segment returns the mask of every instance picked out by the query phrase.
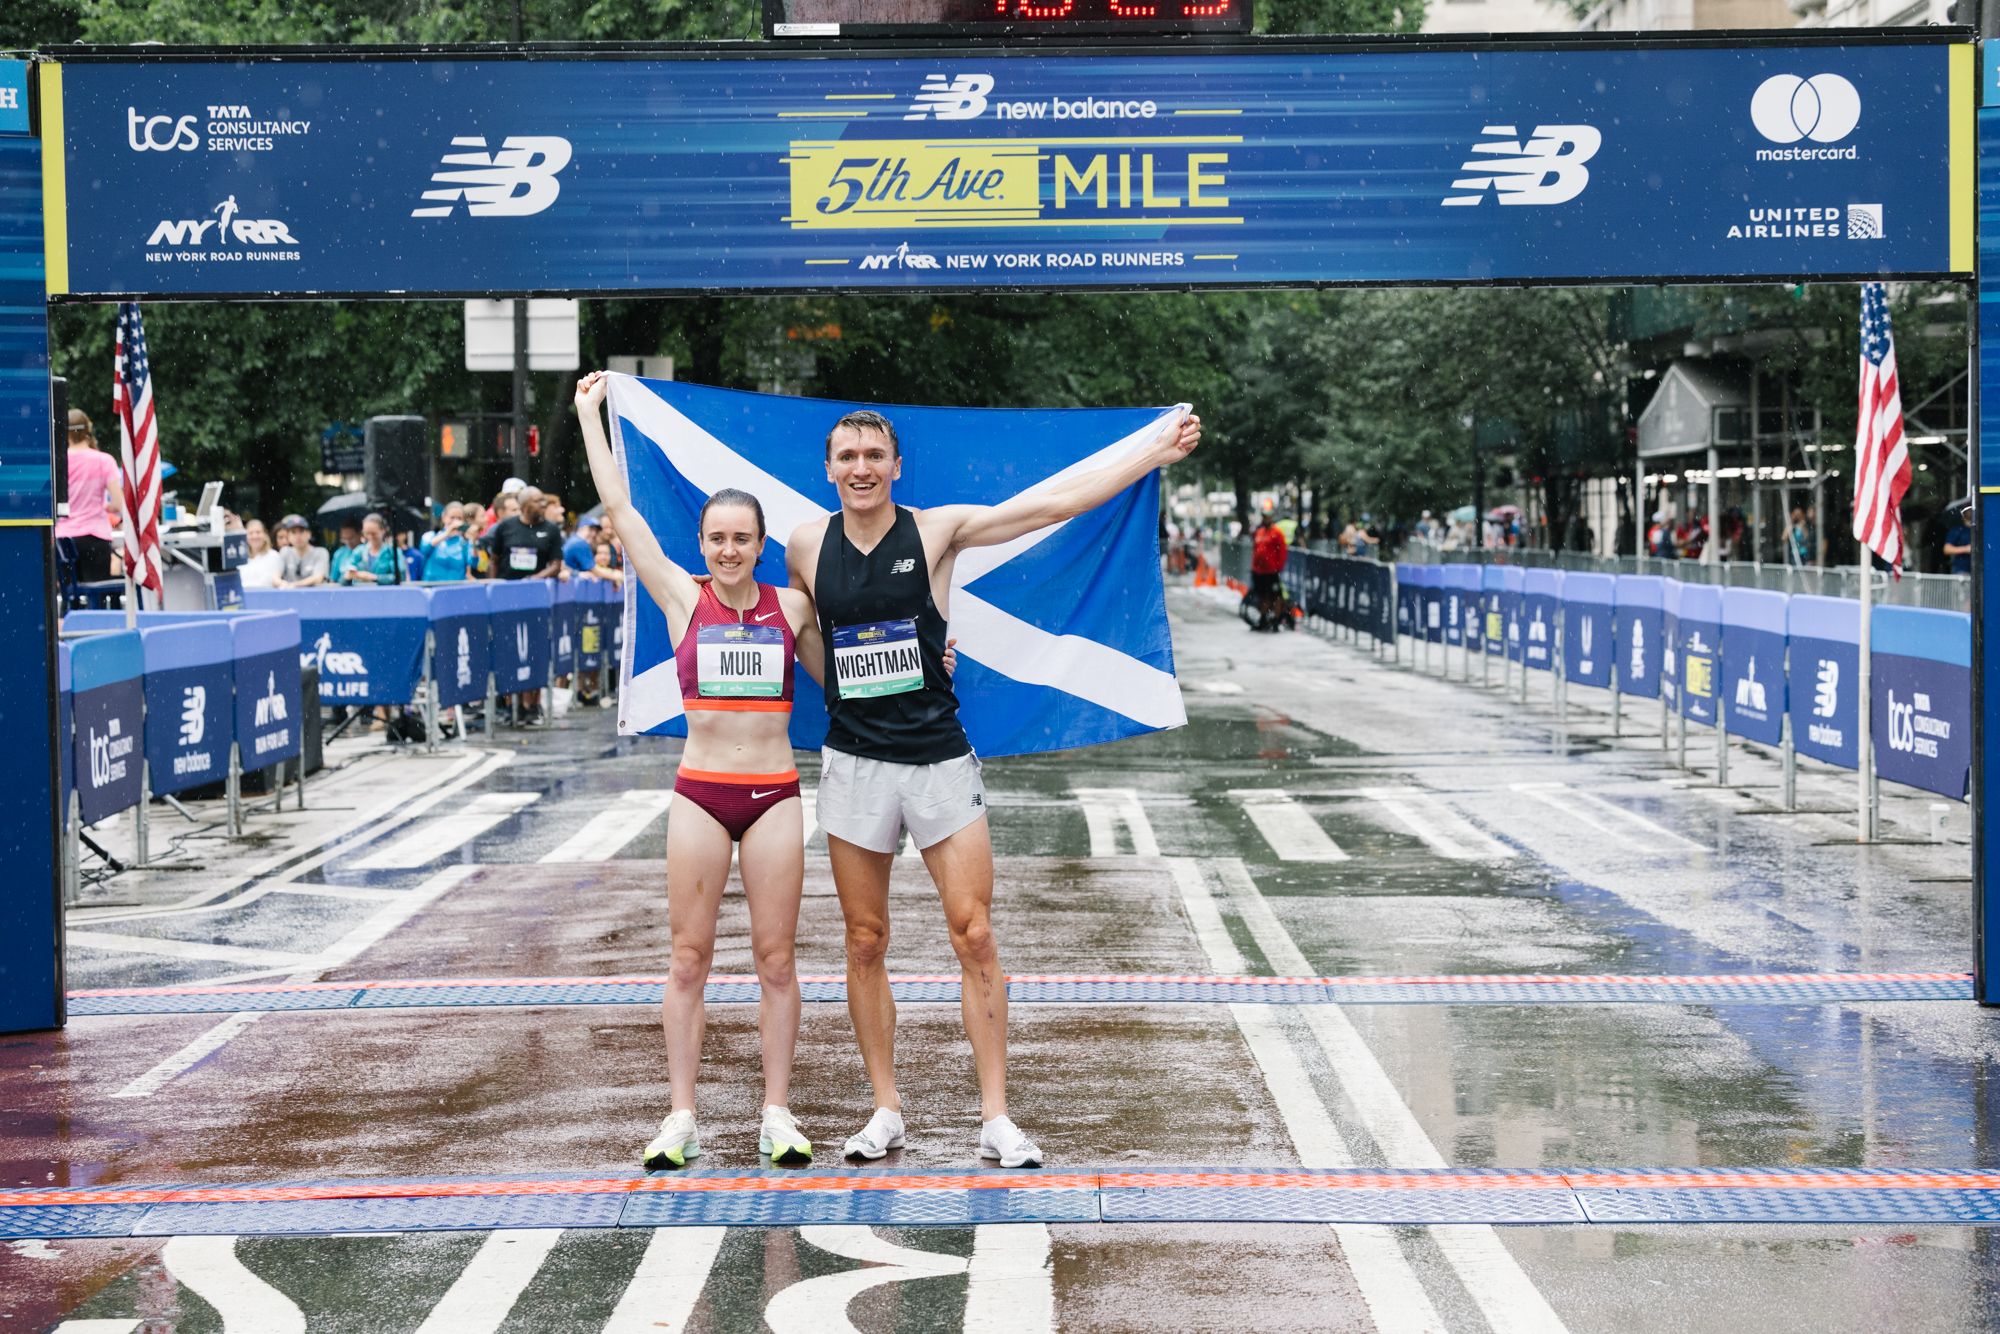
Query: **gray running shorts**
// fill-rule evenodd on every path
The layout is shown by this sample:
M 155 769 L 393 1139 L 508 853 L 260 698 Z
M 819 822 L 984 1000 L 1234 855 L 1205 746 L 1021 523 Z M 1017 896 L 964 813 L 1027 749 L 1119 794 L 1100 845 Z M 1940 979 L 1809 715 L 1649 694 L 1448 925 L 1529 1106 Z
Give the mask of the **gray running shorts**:
M 818 824 L 831 835 L 870 851 L 895 853 L 906 829 L 919 848 L 928 848 L 986 815 L 986 804 L 980 763 L 974 754 L 932 764 L 903 764 L 865 758 L 823 747 L 816 811 Z

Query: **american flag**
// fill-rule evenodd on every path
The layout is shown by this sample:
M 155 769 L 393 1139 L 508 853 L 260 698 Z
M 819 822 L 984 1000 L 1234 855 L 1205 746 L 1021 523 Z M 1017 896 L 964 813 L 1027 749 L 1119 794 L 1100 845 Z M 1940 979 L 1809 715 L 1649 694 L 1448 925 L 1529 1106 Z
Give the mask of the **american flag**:
M 1872 282 L 1861 287 L 1860 378 L 1852 532 L 1860 543 L 1900 572 L 1905 555 L 1899 507 L 1913 477 L 1904 433 L 1894 347 L 1884 284 Z
M 134 585 L 152 589 L 157 607 L 162 596 L 161 551 L 159 532 L 161 505 L 161 468 L 151 378 L 139 306 L 136 302 L 119 304 L 113 395 L 113 407 L 120 425 L 126 519 L 124 525 L 124 562 Z

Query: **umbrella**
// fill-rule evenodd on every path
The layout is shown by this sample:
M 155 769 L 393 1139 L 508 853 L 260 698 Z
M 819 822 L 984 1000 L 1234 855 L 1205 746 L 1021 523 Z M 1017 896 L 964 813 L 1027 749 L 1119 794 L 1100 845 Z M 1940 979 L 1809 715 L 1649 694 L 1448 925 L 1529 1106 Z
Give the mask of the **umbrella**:
M 1465 505 L 1451 511 L 1448 516 L 1449 521 L 1453 523 L 1469 523 L 1474 521 L 1477 513 L 1472 505 Z
M 1506 519 L 1518 516 L 1522 512 L 1518 506 L 1508 504 L 1495 507 L 1488 511 L 1486 517 L 1490 519 Z
M 375 505 L 364 492 L 344 492 L 334 496 L 321 505 L 313 517 L 316 528 L 337 529 L 345 523 L 358 527 L 364 517 L 371 512 L 380 513 L 390 525 L 392 532 L 423 532 L 430 527 L 428 516 L 418 510 L 405 506 Z

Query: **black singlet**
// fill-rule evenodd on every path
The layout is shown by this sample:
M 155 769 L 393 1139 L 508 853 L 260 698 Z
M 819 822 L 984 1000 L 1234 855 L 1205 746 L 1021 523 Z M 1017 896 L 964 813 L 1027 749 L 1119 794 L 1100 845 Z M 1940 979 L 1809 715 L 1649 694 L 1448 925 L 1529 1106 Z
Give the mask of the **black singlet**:
M 899 506 L 892 527 L 872 551 L 863 554 L 846 538 L 842 513 L 830 518 L 818 558 L 814 594 L 826 652 L 825 699 L 831 721 L 826 744 L 834 750 L 867 758 L 906 764 L 930 764 L 962 757 L 972 750 L 958 718 L 958 703 L 942 664 L 947 627 L 932 598 L 930 574 L 914 514 Z M 841 697 L 844 681 L 850 697 Z

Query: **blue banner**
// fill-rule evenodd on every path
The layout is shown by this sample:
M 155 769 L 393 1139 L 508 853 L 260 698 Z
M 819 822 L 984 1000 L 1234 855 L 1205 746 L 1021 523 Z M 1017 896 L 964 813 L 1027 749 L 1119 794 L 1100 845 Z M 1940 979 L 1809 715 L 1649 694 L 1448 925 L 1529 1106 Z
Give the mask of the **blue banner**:
M 436 679 L 440 708 L 484 702 L 491 666 L 489 598 L 486 587 L 475 582 L 429 587 L 431 625 L 434 642 L 433 672 Z
M 138 632 L 118 631 L 73 641 L 71 655 L 73 764 L 82 823 L 89 825 L 138 804 L 143 754 L 143 655 Z
M 1423 636 L 1431 643 L 1443 643 L 1445 638 L 1445 595 L 1442 566 L 1418 567 L 1424 572 L 1420 587 L 1420 598 L 1423 622 Z
M 1614 625 L 1615 576 L 1572 572 L 1564 576 L 1562 587 L 1564 678 L 1584 685 L 1603 688 L 1610 686 L 1617 649 Z
M 70 641 L 62 640 L 58 642 L 58 723 L 53 742 L 57 754 L 59 821 L 62 828 L 67 829 L 70 812 L 70 796 L 75 787 L 72 664 L 72 647 Z
M 1527 667 L 1537 670 L 1554 670 L 1557 644 L 1556 636 L 1563 575 L 1557 571 L 1542 568 L 1523 571 L 1520 618 L 1522 623 L 1522 659 Z
M 1413 637 L 1418 634 L 1420 625 L 1421 589 L 1418 583 L 1418 572 L 1422 567 L 1412 564 L 1398 563 L 1395 568 L 1396 580 L 1396 629 L 1399 637 Z
M 1858 766 L 1859 672 L 1859 603 L 1846 599 L 1796 595 L 1787 600 L 1787 627 L 1789 640 L 1788 695 L 1793 741 L 1799 754 L 1852 770 Z
M 54 499 L 50 431 L 50 377 L 44 286 L 41 145 L 37 139 L 11 136 L 0 120 L 0 519 L 54 521 Z M 19 62 L 0 60 L 0 96 L 7 92 L 6 70 L 26 70 Z
M 552 620 L 552 644 L 551 673 L 557 677 L 570 677 L 576 669 L 583 612 L 579 584 L 572 579 L 557 581 Z
M 1970 217 L 1952 214 L 1952 170 L 1971 171 L 1969 128 L 1950 117 L 1951 68 L 1973 49 L 1905 30 L 1891 44 L 1846 36 L 1841 44 L 1308 51 L 1283 43 L 1160 54 L 948 50 L 889 56 L 783 52 L 619 59 L 151 60 L 64 63 L 60 114 L 70 213 L 57 219 L 69 294 L 197 294 L 671 290 L 1161 286 L 1728 277 L 1733 280 L 1970 272 Z
M 552 627 L 556 582 L 546 579 L 522 579 L 488 583 L 491 669 L 496 692 L 503 695 L 539 689 L 549 681 L 553 643 Z M 695 517 L 690 514 L 685 529 L 691 534 L 695 529 Z
M 1186 715 L 1175 676 L 1157 540 L 1159 474 L 1150 473 L 1099 508 L 1000 547 L 967 549 L 957 556 L 948 610 L 950 633 L 960 641 L 954 689 L 968 736 L 983 757 L 1030 753 L 1094 744 L 1185 723 Z M 823 444 L 833 423 L 859 404 L 757 395 L 615 376 L 609 397 L 635 502 L 670 556 L 687 568 L 703 570 L 694 538 L 699 505 L 712 490 L 733 485 L 760 498 L 771 537 L 759 568 L 767 582 L 785 581 L 784 543 L 798 527 L 823 520 L 838 503 L 827 478 Z M 1083 464 L 1102 466 L 1150 443 L 1176 414 L 1174 409 L 976 410 L 899 406 L 885 409 L 900 438 L 901 468 L 894 499 L 903 505 L 998 504 Z M 626 581 L 627 632 L 620 695 L 622 729 L 680 735 L 685 719 L 664 616 L 635 581 Z M 797 691 L 791 733 L 794 746 L 818 747 L 826 726 L 822 694 L 809 685 Z
M 1966 614 L 1881 606 L 1873 611 L 1871 667 L 1871 731 L 1878 773 L 1882 778 L 1961 800 L 1967 796 L 1972 753 L 1971 644 L 1970 618 Z
M 403 704 L 415 700 L 422 675 L 428 616 L 427 591 L 411 587 L 365 589 L 250 590 L 244 597 L 250 610 L 285 610 L 297 612 L 301 626 L 300 665 L 314 665 L 319 673 L 319 699 L 322 704 L 364 706 Z
M 1713 725 L 1718 721 L 1717 703 L 1720 684 L 1720 656 L 1722 633 L 1722 589 L 1708 585 L 1683 584 L 1681 588 L 1672 632 L 1676 663 L 1677 704 L 1684 716 L 1692 722 Z
M 1507 624 L 1505 597 L 1508 571 L 1505 567 L 1489 566 L 1482 570 L 1480 602 L 1481 626 L 1481 641 L 1485 652 L 1490 656 L 1501 656 L 1506 652 L 1507 640 L 1506 632 Z
M 1782 743 L 1786 707 L 1786 595 L 1771 591 L 1729 588 L 1722 594 L 1722 714 L 1727 732 L 1773 747 Z
M 1676 578 L 1663 579 L 1661 594 L 1661 648 L 1659 697 L 1671 708 L 1678 711 L 1680 689 L 1679 634 L 1679 615 L 1683 586 Z
M 1662 608 L 1664 581 L 1657 576 L 1618 576 L 1614 595 L 1615 633 L 1617 645 L 1617 687 L 1620 692 L 1644 698 L 1657 698 L 1661 691 L 1661 671 L 1665 642 Z
M 234 721 L 231 632 L 223 622 L 213 621 L 205 623 L 152 624 L 140 628 L 145 668 L 145 746 L 150 788 L 155 794 L 171 794 L 225 779 Z

